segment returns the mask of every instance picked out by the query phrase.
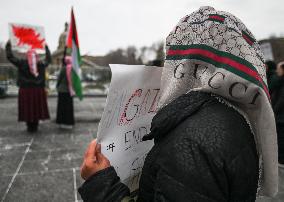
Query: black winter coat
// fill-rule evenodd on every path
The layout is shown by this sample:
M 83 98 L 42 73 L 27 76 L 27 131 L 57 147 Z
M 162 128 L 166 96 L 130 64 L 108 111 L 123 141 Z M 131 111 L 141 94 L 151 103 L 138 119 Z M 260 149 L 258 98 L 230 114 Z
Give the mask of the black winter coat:
M 284 77 L 280 78 L 278 82 L 277 88 L 273 91 L 272 96 L 272 106 L 275 114 L 275 118 L 277 123 L 281 123 L 284 124 Z
M 137 201 L 144 202 L 249 202 L 255 202 L 259 174 L 258 159 L 256 148 L 253 136 L 248 125 L 243 117 L 235 110 L 221 103 L 209 94 L 200 92 L 192 92 L 178 98 L 168 105 L 160 110 L 154 118 L 152 122 L 151 133 L 143 138 L 145 140 L 154 138 L 155 144 L 147 156 L 141 176 Z M 111 167 L 97 173 L 88 179 L 78 190 L 84 201 L 93 202 L 112 202 L 121 201 L 124 197 L 129 196 L 129 191 L 127 187 L 120 182 L 113 167 Z
M 15 57 L 12 52 L 10 43 L 7 43 L 6 48 L 6 52 L 7 58 L 11 63 L 17 67 L 18 71 L 17 85 L 22 88 L 38 87 L 43 88 L 45 87 L 45 70 L 51 61 L 51 55 L 49 50 L 47 46 L 45 47 L 46 51 L 46 56 L 44 60 L 40 61 L 39 60 L 37 64 L 38 70 L 39 75 L 36 77 L 34 76 L 30 73 L 28 61 L 25 59 L 20 59 Z

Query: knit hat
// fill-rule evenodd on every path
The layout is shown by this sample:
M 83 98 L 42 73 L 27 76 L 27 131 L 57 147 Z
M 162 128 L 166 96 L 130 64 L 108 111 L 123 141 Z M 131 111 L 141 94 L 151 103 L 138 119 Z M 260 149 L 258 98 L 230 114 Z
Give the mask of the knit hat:
M 245 117 L 251 129 L 255 139 L 260 162 L 260 171 L 258 195 L 263 196 L 274 196 L 278 190 L 278 165 L 277 150 L 276 131 L 274 115 L 271 107 L 269 92 L 267 86 L 265 65 L 263 56 L 259 45 L 252 34 L 240 20 L 231 14 L 223 11 L 217 11 L 211 7 L 202 7 L 193 13 L 182 18 L 178 24 L 168 36 L 166 42 L 166 49 L 167 51 L 165 65 L 162 76 L 161 91 L 160 108 L 168 104 L 173 100 L 185 93 L 192 91 L 202 91 L 211 93 L 216 96 L 218 100 L 227 104 L 235 109 Z

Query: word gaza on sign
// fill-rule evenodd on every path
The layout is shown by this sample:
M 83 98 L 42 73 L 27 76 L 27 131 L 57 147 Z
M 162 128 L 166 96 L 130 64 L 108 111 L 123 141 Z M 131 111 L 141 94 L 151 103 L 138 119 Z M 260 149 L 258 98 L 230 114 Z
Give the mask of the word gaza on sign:
M 45 37 L 44 28 L 40 26 L 29 25 L 23 24 L 10 23 L 9 26 L 9 34 L 12 47 L 12 49 L 20 52 L 24 53 L 31 49 L 34 49 L 37 53 L 41 54 L 45 53 Z
M 97 136 L 99 144 L 101 143 L 103 154 L 110 160 L 111 164 L 116 170 L 123 183 L 124 183 L 129 187 L 132 192 L 138 189 L 138 185 L 145 158 L 147 154 L 153 145 L 153 141 L 142 141 L 143 136 L 149 133 L 152 119 L 156 113 L 158 103 L 160 96 L 160 84 L 162 69 L 161 67 L 152 67 L 140 65 L 110 65 L 112 73 L 112 78 L 106 104 L 102 118 L 100 122 Z

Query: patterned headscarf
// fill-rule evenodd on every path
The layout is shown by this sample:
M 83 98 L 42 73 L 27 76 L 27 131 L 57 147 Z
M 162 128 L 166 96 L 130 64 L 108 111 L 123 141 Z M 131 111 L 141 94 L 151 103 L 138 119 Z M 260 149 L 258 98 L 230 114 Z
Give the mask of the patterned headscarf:
M 34 76 L 37 77 L 38 77 L 39 73 L 38 72 L 37 61 L 38 63 L 38 57 L 35 50 L 34 49 L 30 49 L 27 53 L 27 57 L 29 68 L 30 73 Z
M 72 57 L 70 56 L 66 56 L 65 55 L 64 62 L 66 66 L 66 76 L 68 85 L 68 89 L 70 94 L 70 96 L 74 96 L 75 94 L 73 87 L 72 78 Z
M 166 46 L 167 51 L 165 65 L 162 76 L 160 108 L 168 104 L 173 100 L 185 93 L 192 91 L 204 91 L 216 96 L 219 101 L 223 102 L 237 110 L 245 117 L 254 135 L 260 162 L 260 171 L 258 195 L 274 196 L 278 190 L 278 167 L 277 150 L 276 131 L 274 115 L 271 106 L 269 93 L 267 85 L 264 60 L 259 45 L 252 34 L 240 20 L 229 13 L 221 11 L 217 11 L 211 7 L 202 7 L 197 11 L 184 17 L 167 37 Z

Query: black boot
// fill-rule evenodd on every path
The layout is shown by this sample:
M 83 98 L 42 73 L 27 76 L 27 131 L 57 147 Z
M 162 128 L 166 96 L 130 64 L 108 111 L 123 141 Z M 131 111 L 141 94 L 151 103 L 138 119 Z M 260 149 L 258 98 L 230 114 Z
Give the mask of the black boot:
M 29 133 L 32 133 L 32 126 L 31 122 L 26 122 L 27 130 Z
M 37 132 L 38 128 L 38 122 L 27 122 L 27 131 L 31 133 L 33 133 Z

